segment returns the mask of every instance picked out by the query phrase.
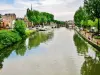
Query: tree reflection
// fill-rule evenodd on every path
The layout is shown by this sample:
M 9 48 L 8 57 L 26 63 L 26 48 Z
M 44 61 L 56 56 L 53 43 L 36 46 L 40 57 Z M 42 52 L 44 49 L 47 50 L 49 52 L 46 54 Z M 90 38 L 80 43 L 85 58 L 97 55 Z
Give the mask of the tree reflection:
M 89 48 L 95 52 L 95 57 L 90 57 L 92 56 L 88 55 L 88 46 L 87 43 L 83 42 L 85 41 L 81 39 L 78 35 L 79 34 L 75 34 L 74 37 L 74 41 L 77 48 L 77 51 L 78 53 L 83 55 L 85 60 L 81 68 L 81 75 L 99 75 L 100 73 L 100 52 L 99 52 L 94 48 L 91 46 Z
M 15 50 L 17 55 L 19 55 L 24 56 L 26 52 L 27 49 L 25 44 L 25 40 L 23 40 L 23 41 L 17 44 Z
M 53 37 L 53 32 L 46 33 L 42 32 L 41 34 L 41 32 L 37 32 L 35 35 L 31 35 L 29 38 L 29 41 L 27 42 L 28 44 L 28 49 L 26 45 L 26 39 L 21 41 L 22 42 L 19 42 L 15 44 L 14 45 L 9 47 L 2 50 L 0 50 L 0 68 L 1 70 L 3 66 L 2 62 L 3 64 L 4 59 L 9 57 L 12 52 L 15 51 L 17 55 L 24 56 L 27 50 L 30 50 L 31 48 L 39 46 L 41 42 L 42 43 L 45 42 Z
M 74 37 L 74 42 L 77 49 L 77 52 L 80 54 L 84 54 L 85 56 L 88 51 L 88 47 L 86 43 L 85 44 L 84 40 L 81 39 L 78 35 L 79 34 L 75 34 Z
M 6 49 L 0 50 L 0 69 L 2 69 L 3 65 L 2 63 L 6 57 L 7 58 L 8 58 L 14 49 L 15 46 L 11 47 L 10 49 L 10 47 Z
M 53 32 L 45 33 L 46 32 L 42 33 L 44 32 L 38 32 L 40 33 L 36 33 L 33 37 L 32 35 L 29 39 L 29 49 L 34 48 L 32 47 L 37 47 L 39 45 L 41 45 L 39 44 L 45 42 L 53 37 Z
M 85 60 L 81 69 L 81 74 L 84 75 L 99 75 L 100 73 L 100 60 L 96 59 L 97 58 L 93 59 L 92 57 L 85 57 Z

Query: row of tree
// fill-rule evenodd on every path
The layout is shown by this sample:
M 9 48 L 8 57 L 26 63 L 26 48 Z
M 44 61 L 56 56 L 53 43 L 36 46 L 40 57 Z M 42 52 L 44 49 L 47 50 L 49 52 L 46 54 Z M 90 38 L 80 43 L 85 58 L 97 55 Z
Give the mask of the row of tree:
M 75 24 L 80 27 L 82 26 L 85 27 L 92 27 L 93 26 L 97 27 L 99 33 L 100 27 L 99 29 L 100 25 L 99 27 L 100 22 L 99 24 L 100 19 L 99 21 L 100 17 L 100 0 L 84 0 L 84 6 L 79 8 L 75 13 L 74 18 Z
M 46 12 L 40 12 L 36 10 L 33 10 L 27 9 L 27 14 L 28 20 L 34 24 L 48 24 L 46 23 L 50 24 L 50 21 L 51 23 L 54 19 L 54 15 Z
M 64 25 L 65 23 L 65 21 L 54 20 L 54 23 L 61 25 Z
M 27 12 L 27 14 L 26 14 L 28 18 L 28 20 L 34 24 L 35 25 L 36 25 L 43 24 L 41 25 L 47 24 L 51 24 L 49 23 L 53 22 L 57 24 L 61 24 L 61 25 L 66 23 L 63 21 L 54 20 L 54 15 L 50 13 L 44 12 L 40 12 L 36 10 L 30 10 L 28 7 Z

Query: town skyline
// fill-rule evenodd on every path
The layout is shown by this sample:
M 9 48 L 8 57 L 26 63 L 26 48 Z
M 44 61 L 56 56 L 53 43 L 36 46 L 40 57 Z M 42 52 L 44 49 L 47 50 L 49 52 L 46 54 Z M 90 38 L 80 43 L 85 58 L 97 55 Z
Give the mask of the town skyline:
M 44 12 L 49 12 L 55 15 L 55 19 L 67 21 L 65 20 L 73 20 L 73 17 L 75 12 L 78 8 L 79 6 L 83 4 L 83 0 L 80 1 L 76 0 L 69 0 L 71 1 L 67 0 L 2 0 L 4 1 L 0 1 L 0 14 L 4 14 L 3 15 L 7 13 L 15 13 L 17 17 L 24 17 L 25 13 L 26 15 L 26 10 L 27 8 L 31 8 L 31 3 L 32 5 L 33 10 L 38 10 Z

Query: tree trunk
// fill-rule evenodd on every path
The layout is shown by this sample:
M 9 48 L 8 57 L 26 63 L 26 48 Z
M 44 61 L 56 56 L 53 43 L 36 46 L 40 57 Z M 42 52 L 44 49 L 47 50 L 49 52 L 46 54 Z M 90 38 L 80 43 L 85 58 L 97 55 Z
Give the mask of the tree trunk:
M 98 34 L 99 32 L 99 28 L 100 30 L 99 25 L 99 17 L 98 20 Z

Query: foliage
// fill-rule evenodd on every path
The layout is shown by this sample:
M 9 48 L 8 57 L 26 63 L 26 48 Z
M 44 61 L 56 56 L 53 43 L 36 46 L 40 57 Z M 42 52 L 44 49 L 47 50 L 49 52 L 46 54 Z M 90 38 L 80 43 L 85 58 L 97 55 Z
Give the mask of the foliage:
M 0 69 L 4 67 L 3 66 L 4 59 L 8 58 L 13 51 L 16 52 L 17 55 L 24 56 L 27 50 L 29 50 L 34 47 L 38 46 L 41 42 L 45 42 L 49 39 L 52 38 L 53 34 L 53 33 L 51 32 L 47 33 L 43 34 L 45 33 L 36 33 L 35 38 L 34 35 L 31 35 L 29 38 L 29 41 L 26 42 L 26 40 L 28 40 L 28 39 L 27 39 L 20 41 L 15 44 L 13 44 L 13 45 L 8 47 L 1 50 L 0 51 Z M 8 32 L 7 30 L 6 33 Z M 0 32 L 1 34 L 1 30 Z M 12 32 L 11 30 L 10 32 Z M 41 41 L 40 39 L 41 37 Z M 3 32 L 3 31 L 2 30 L 2 32 Z M 15 32 L 14 31 L 14 33 L 15 33 Z M 38 41 L 38 39 L 39 39 L 39 40 Z M 1 45 L 1 44 L 0 43 L 0 45 Z M 0 47 L 0 49 L 1 49 L 1 48 Z
M 50 21 L 51 23 L 54 19 L 54 15 L 46 12 L 40 12 L 36 10 L 33 10 L 27 9 L 27 14 L 26 14 L 28 18 L 29 21 L 34 23 L 35 25 L 38 24 L 44 24 L 49 23 L 50 25 Z
M 100 18 L 100 9 L 99 11 L 100 7 L 100 0 L 84 0 L 84 5 L 86 8 L 86 9 L 90 16 L 93 16 L 95 18 Z
M 95 26 L 95 22 L 91 21 L 93 20 L 88 20 L 88 26 L 92 27 Z
M 25 32 L 26 36 L 29 36 L 33 33 L 37 31 L 34 30 L 26 30 Z
M 79 8 L 75 13 L 74 18 L 75 24 L 78 26 L 82 25 L 82 26 L 87 27 L 91 26 L 90 27 L 94 26 L 97 27 L 98 31 L 99 32 L 100 25 L 99 27 L 100 23 L 99 20 L 100 22 L 99 17 L 100 19 L 100 9 L 99 11 L 100 7 L 100 0 L 84 0 L 84 6 Z
M 0 32 L 0 49 L 1 49 L 7 46 L 19 41 L 20 39 L 21 41 L 21 38 L 18 33 L 14 31 L 2 30 Z
M 100 0 L 84 0 L 84 7 L 85 7 L 87 11 L 90 16 L 91 18 L 92 16 L 92 20 L 94 20 L 97 18 L 98 20 L 100 17 Z M 98 33 L 99 31 L 99 19 L 98 21 Z
M 81 24 L 82 22 L 83 24 L 87 21 L 88 17 L 87 15 L 88 15 L 85 10 L 85 8 L 81 7 L 75 12 L 74 19 L 75 25 L 79 26 L 80 28 Z
M 94 36 L 95 39 L 100 39 L 100 36 Z
M 87 27 L 88 23 L 88 21 L 81 20 L 81 26 L 86 27 Z
M 2 18 L 2 15 L 0 13 L 0 18 Z
M 17 20 L 15 23 L 14 31 L 15 29 L 21 36 L 25 35 L 26 26 L 25 22 L 21 20 Z
M 65 23 L 64 21 L 54 20 L 54 23 L 62 25 L 66 24 Z

